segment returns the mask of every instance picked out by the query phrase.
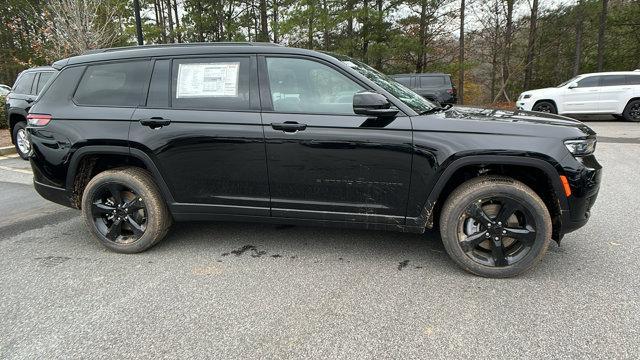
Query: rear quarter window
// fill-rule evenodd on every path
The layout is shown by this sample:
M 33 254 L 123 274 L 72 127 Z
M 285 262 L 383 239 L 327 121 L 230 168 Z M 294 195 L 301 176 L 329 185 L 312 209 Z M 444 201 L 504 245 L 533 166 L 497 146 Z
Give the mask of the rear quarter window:
M 421 87 L 443 87 L 445 84 L 445 77 L 443 76 L 422 76 L 421 75 L 420 80 Z
M 88 65 L 77 87 L 74 98 L 75 102 L 80 105 L 97 106 L 109 106 L 130 107 L 139 105 L 143 94 L 143 90 L 147 83 L 147 73 L 149 61 L 131 61 L 123 62 L 94 65 Z
M 19 94 L 29 94 L 31 91 L 32 84 L 34 80 L 36 73 L 32 72 L 28 72 L 21 75 L 18 79 L 16 83 L 13 88 L 13 92 Z
M 628 75 L 627 78 L 627 84 L 630 85 L 640 85 L 640 75 Z

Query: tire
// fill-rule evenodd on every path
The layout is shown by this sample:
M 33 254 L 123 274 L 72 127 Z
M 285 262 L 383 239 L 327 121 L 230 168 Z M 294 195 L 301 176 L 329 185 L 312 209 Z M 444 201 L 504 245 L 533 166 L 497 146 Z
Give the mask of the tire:
M 442 210 L 440 220 L 440 230 L 444 246 L 449 255 L 462 269 L 479 276 L 495 278 L 504 278 L 519 275 L 535 266 L 544 256 L 551 241 L 552 225 L 550 215 L 544 203 L 532 189 L 520 182 L 507 177 L 497 176 L 483 176 L 468 181 L 459 186 L 447 199 Z
M 31 148 L 30 143 L 27 136 L 26 129 L 26 122 L 20 121 L 14 125 L 12 132 L 13 142 L 15 146 L 17 153 L 23 160 L 28 160 L 29 153 Z
M 153 246 L 165 237 L 172 223 L 172 218 L 164 201 L 159 189 L 148 172 L 139 168 L 128 167 L 109 170 L 100 173 L 91 179 L 85 188 L 82 198 L 82 212 L 85 222 L 98 241 L 111 250 L 120 253 L 136 253 L 141 252 Z
M 532 111 L 542 112 L 547 113 L 557 114 L 557 109 L 554 103 L 549 101 L 540 101 L 533 106 Z
M 638 100 L 633 100 L 628 103 L 624 110 L 623 115 L 624 119 L 628 121 L 635 122 L 640 122 L 640 99 L 636 99 Z

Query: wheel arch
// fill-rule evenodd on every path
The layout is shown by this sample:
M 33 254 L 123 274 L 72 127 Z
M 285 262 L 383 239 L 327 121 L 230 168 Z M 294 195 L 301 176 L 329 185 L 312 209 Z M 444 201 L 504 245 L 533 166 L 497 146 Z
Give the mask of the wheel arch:
M 20 122 L 25 122 L 26 124 L 26 112 L 24 113 L 17 111 L 13 110 L 15 111 L 9 111 L 8 117 L 9 123 L 8 122 L 9 130 L 11 135 L 10 137 L 13 144 L 15 144 L 15 140 L 13 136 L 13 131 L 16 124 Z
M 416 225 L 422 228 L 433 228 L 438 215 L 442 206 L 452 191 L 463 182 L 471 178 L 489 174 L 499 174 L 506 175 L 523 182 L 530 187 L 543 199 L 553 219 L 553 238 L 559 241 L 562 236 L 562 213 L 568 209 L 568 201 L 565 195 L 564 190 L 559 178 L 560 174 L 552 164 L 542 159 L 507 155 L 473 155 L 456 159 L 443 169 L 428 197 L 420 214 L 416 221 Z M 548 183 L 540 183 L 534 180 L 542 175 Z M 525 175 L 522 170 L 528 170 Z
M 140 150 L 117 146 L 104 146 L 97 145 L 83 147 L 75 152 L 70 160 L 65 182 L 65 186 L 71 195 L 72 203 L 80 207 L 82 193 L 89 180 L 98 173 L 106 169 L 95 171 L 95 161 L 109 158 L 108 163 L 111 167 L 123 166 L 133 166 L 143 168 L 149 172 L 161 191 L 165 201 L 170 205 L 174 200 L 170 190 L 157 167 L 149 155 Z

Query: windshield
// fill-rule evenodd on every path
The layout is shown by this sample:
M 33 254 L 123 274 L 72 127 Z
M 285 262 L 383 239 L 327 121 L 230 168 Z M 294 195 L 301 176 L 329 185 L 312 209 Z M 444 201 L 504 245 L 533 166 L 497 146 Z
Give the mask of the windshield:
M 577 81 L 580 77 L 581 76 L 577 76 L 575 77 L 570 79 L 562 83 L 557 86 L 559 88 L 564 86 L 570 83 L 570 82 Z
M 347 65 L 360 73 L 388 92 L 418 113 L 421 113 L 438 107 L 439 106 L 422 97 L 393 79 L 383 74 L 369 66 L 359 61 L 347 57 L 334 54 L 330 54 Z

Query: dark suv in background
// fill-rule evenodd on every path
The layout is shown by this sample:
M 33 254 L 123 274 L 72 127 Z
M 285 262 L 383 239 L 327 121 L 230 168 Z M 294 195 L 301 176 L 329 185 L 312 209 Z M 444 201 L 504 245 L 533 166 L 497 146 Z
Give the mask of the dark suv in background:
M 457 91 L 453 83 L 449 74 L 437 73 L 415 73 L 413 74 L 397 74 L 390 76 L 395 80 L 407 87 L 428 100 L 434 101 L 440 104 L 449 104 L 453 105 L 457 103 Z
M 38 95 L 56 72 L 55 68 L 49 67 L 36 67 L 24 71 L 19 74 L 11 90 L 7 95 L 5 104 L 7 117 L 7 121 L 12 137 L 12 141 L 16 148 L 17 152 L 22 158 L 26 160 L 30 149 L 30 144 L 26 135 L 27 114 Z
M 594 156 L 595 133 L 581 122 L 551 114 L 440 107 L 361 62 L 346 57 L 287 47 L 246 44 L 178 45 L 109 49 L 56 62 L 53 66 L 60 72 L 31 109 L 28 130 L 32 145 L 30 156 L 36 191 L 51 201 L 80 209 L 88 227 L 100 242 L 114 251 L 132 253 L 146 250 L 165 237 L 173 220 L 227 220 L 356 227 L 422 233 L 429 228 L 439 228 L 448 254 L 464 269 L 478 275 L 494 277 L 514 276 L 530 268 L 543 257 L 552 238 L 556 240 L 586 224 L 599 188 L 601 168 Z

